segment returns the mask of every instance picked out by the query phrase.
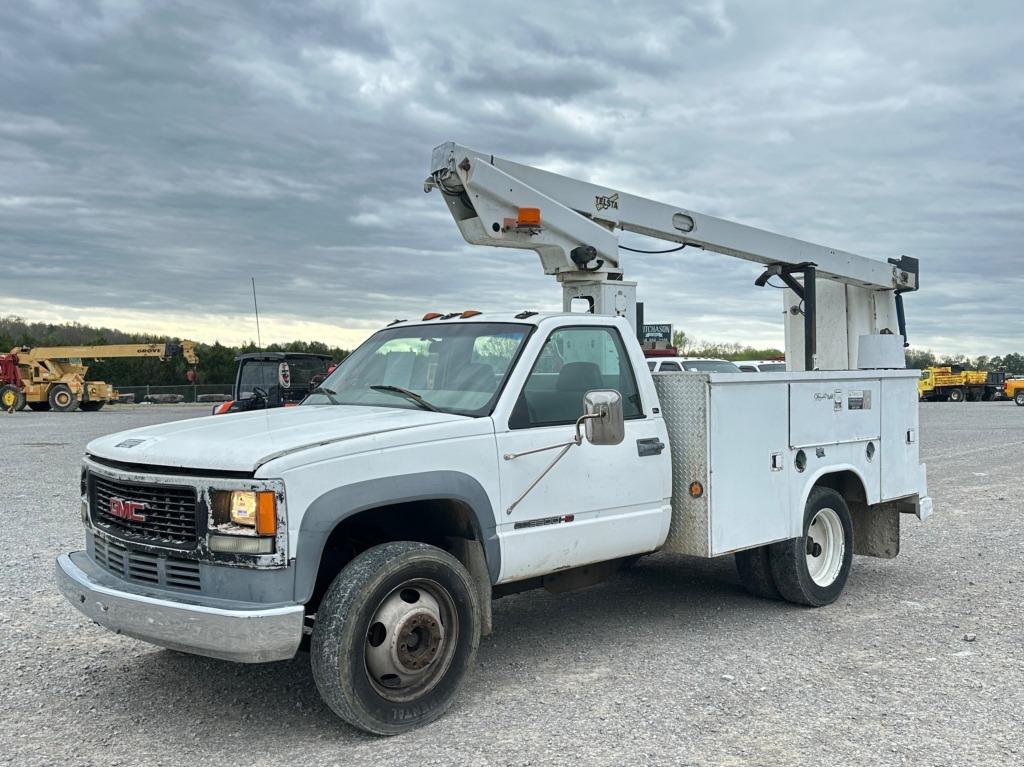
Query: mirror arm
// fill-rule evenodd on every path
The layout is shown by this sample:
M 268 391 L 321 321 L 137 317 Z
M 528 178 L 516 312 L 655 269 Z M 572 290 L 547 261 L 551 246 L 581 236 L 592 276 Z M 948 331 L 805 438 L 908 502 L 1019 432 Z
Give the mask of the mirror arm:
M 569 447 L 582 444 L 583 438 L 581 428 L 582 424 L 587 420 L 603 417 L 603 413 L 599 414 L 586 414 L 579 417 L 576 422 L 575 427 L 575 436 L 572 441 L 533 449 L 517 453 L 507 453 L 503 455 L 503 459 L 507 461 L 513 460 L 520 457 L 560 448 Z
M 508 461 L 524 456 L 561 448 L 561 452 L 556 457 L 507 509 L 506 514 L 511 515 L 513 511 L 568 452 L 572 447 L 582 444 L 583 439 L 581 429 L 583 423 L 590 419 L 603 417 L 603 413 L 585 414 L 578 418 L 575 427 L 575 436 L 572 441 L 516 453 L 508 453 L 503 456 L 504 460 Z

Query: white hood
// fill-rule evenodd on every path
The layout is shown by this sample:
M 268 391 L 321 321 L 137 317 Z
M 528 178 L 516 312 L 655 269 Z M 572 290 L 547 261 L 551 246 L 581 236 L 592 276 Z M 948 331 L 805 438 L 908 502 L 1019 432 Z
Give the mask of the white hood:
M 95 439 L 86 446 L 87 453 L 98 458 L 128 463 L 181 468 L 251 472 L 276 457 L 312 447 L 390 432 L 467 419 L 467 417 L 435 412 L 397 408 L 325 405 L 279 408 L 243 413 L 203 417 L 134 429 Z

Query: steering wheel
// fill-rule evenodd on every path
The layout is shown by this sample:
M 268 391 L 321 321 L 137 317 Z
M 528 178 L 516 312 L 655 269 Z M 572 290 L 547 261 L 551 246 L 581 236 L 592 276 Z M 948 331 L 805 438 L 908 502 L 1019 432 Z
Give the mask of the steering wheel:
M 268 400 L 269 396 L 268 392 L 264 389 L 255 385 L 253 388 L 253 394 L 258 397 L 264 400 Z

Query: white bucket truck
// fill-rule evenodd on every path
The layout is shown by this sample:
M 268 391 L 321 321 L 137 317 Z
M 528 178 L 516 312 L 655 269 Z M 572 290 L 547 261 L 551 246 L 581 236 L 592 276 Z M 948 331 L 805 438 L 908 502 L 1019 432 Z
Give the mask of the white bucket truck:
M 664 551 L 707 557 L 735 554 L 740 580 L 754 594 L 818 607 L 836 600 L 848 578 L 854 553 L 890 558 L 898 554 L 901 513 L 926 517 L 932 508 L 918 451 L 917 372 L 904 370 L 902 293 L 917 288 L 917 263 L 908 257 L 884 264 L 444 144 L 435 150 L 427 188 L 439 188 L 460 230 L 470 243 L 532 249 L 562 285 L 566 310 L 583 301 L 587 313 L 497 315 L 470 311 L 427 315 L 419 322 L 396 322 L 367 339 L 301 406 L 176 422 L 117 434 L 89 443 L 81 474 L 81 509 L 87 548 L 57 558 L 58 587 L 75 608 L 108 629 L 164 647 L 235 661 L 262 662 L 291 658 L 308 641 L 316 685 L 331 708 L 352 725 L 377 734 L 395 734 L 433 720 L 446 710 L 473 665 L 479 638 L 491 631 L 491 599 L 535 586 L 561 591 L 593 584 L 639 554 Z M 785 286 L 787 372 L 758 375 L 689 372 L 651 374 L 636 337 L 635 285 L 622 279 L 617 238 L 622 229 L 755 261 Z

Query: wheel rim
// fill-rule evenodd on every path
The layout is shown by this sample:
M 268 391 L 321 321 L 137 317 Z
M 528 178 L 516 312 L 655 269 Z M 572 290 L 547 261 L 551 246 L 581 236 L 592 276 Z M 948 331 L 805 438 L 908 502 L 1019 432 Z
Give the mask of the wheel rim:
M 8 391 L 3 392 L 2 399 L 0 399 L 0 403 L 6 409 L 13 407 L 16 401 L 16 396 L 14 392 Z
M 434 581 L 417 579 L 404 582 L 392 591 L 381 601 L 369 623 L 364 645 L 365 667 L 369 681 L 382 697 L 395 702 L 410 701 L 432 689 L 443 676 L 450 664 L 458 641 L 458 617 L 453 600 L 447 590 Z
M 845 551 L 845 542 L 842 524 L 836 511 L 830 508 L 823 508 L 816 513 L 809 526 L 807 534 L 807 552 L 806 556 L 808 573 L 816 585 L 824 587 L 831 585 L 837 578 L 842 567 Z
M 54 399 L 55 403 L 60 407 L 67 407 L 71 401 L 71 397 L 70 393 L 64 391 L 60 391 L 55 394 Z

